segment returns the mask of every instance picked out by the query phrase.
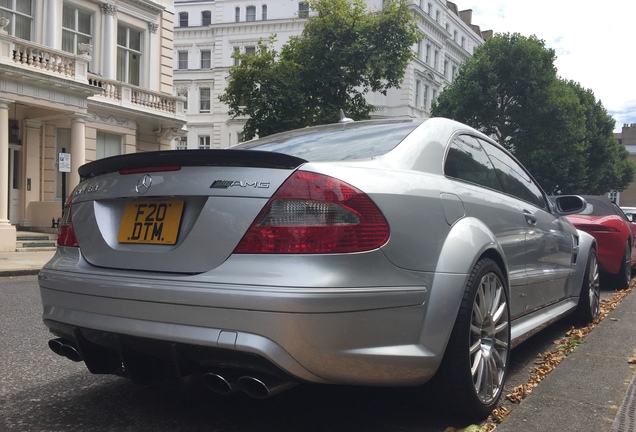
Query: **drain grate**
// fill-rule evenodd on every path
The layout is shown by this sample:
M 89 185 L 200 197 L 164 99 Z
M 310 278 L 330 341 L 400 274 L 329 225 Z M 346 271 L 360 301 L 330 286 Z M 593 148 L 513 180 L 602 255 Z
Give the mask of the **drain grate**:
M 615 418 L 610 432 L 632 432 L 636 430 L 636 375 L 635 373 L 630 383 L 624 399 Z

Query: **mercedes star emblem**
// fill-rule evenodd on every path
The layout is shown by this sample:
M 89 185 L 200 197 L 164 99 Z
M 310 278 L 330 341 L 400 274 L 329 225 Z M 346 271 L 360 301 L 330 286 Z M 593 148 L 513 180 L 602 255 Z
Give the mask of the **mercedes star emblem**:
M 146 193 L 149 189 L 152 183 L 152 178 L 150 175 L 146 174 L 140 178 L 137 182 L 135 189 L 138 194 L 142 195 Z

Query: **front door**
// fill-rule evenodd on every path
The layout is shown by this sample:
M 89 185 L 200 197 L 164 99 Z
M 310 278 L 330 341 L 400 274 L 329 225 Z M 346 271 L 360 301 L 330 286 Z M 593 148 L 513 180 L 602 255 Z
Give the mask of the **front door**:
M 10 145 L 9 150 L 9 189 L 8 197 L 9 201 L 8 205 L 9 211 L 9 220 L 12 225 L 16 225 L 19 223 L 20 215 L 20 182 L 21 152 L 18 146 Z

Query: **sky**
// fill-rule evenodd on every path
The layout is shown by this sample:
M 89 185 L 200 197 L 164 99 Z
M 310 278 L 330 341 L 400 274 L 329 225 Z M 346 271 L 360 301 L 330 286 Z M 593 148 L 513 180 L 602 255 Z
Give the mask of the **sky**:
M 554 49 L 556 54 L 555 67 L 560 78 L 577 82 L 583 87 L 591 90 L 616 122 L 615 132 L 619 132 L 624 124 L 636 123 L 636 32 L 634 24 L 636 17 L 636 0 L 614 0 L 606 2 L 585 2 L 578 0 L 456 0 L 459 10 L 472 9 L 472 23 L 479 26 L 482 31 L 492 30 L 496 33 L 519 33 L 525 36 L 534 35 L 545 42 L 546 47 Z

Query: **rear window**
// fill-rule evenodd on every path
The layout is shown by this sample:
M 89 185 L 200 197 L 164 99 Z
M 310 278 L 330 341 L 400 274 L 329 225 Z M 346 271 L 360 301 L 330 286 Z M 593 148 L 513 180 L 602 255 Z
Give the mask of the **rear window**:
M 385 154 L 394 148 L 416 128 L 420 125 L 421 121 L 408 120 L 380 122 L 375 121 L 346 123 L 314 127 L 285 132 L 246 142 L 232 148 L 277 152 L 298 157 L 308 161 L 335 161 L 373 158 Z
M 622 215 L 617 210 L 616 206 L 608 199 L 601 199 L 588 196 L 584 196 L 587 202 L 586 208 L 579 213 L 585 215 L 599 216 L 612 215 Z

